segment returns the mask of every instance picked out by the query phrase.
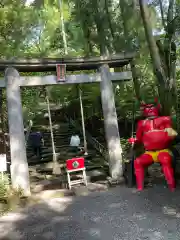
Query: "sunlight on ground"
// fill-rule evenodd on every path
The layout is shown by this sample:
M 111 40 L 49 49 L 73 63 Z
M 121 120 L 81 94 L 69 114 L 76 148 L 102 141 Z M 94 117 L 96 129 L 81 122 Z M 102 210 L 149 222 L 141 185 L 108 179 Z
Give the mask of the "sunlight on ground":
M 42 201 L 41 204 L 35 204 L 34 206 L 24 209 L 22 213 L 10 213 L 0 218 L 0 239 L 5 239 L 12 240 L 10 239 L 16 240 L 23 239 L 23 237 L 17 229 L 16 230 L 18 221 L 19 223 L 27 221 L 30 216 L 32 218 L 36 216 L 42 218 L 53 212 L 57 214 L 60 213 L 64 213 L 64 212 L 69 205 L 73 203 L 73 198 L 67 197 L 69 198 L 63 198 L 47 200 L 48 201 Z M 71 219 L 67 216 L 68 217 L 62 216 L 56 216 L 51 219 L 54 222 L 59 222 L 59 220 L 63 221 L 65 220 L 69 221 Z M 35 227 L 33 231 L 36 231 Z M 40 224 L 40 222 L 38 227 L 39 229 Z M 35 211 L 33 210 L 36 209 Z
M 137 195 L 134 199 L 130 197 L 135 196 L 130 192 L 133 190 L 126 190 L 125 188 L 126 197 L 121 198 L 119 194 L 121 188 L 116 188 L 108 193 L 94 193 L 90 196 L 86 197 L 68 197 L 49 199 L 40 202 L 39 204 L 35 203 L 33 206 L 25 208 L 21 213 L 12 213 L 0 218 L 0 239 L 19 240 L 30 239 L 39 239 L 43 240 L 50 239 L 64 239 L 64 235 L 66 239 L 83 239 L 101 240 L 99 239 L 117 240 L 121 239 L 126 240 L 135 239 L 152 240 L 177 239 L 178 229 L 175 223 L 179 221 L 180 214 L 178 206 L 173 207 L 173 201 L 155 205 L 155 201 L 146 199 L 146 194 Z M 75 236 L 74 238 L 70 237 Z
M 89 229 L 89 233 L 92 237 L 96 237 L 100 239 L 101 235 L 100 230 L 96 228 L 91 228 Z
M 108 206 L 111 208 L 113 208 L 122 207 L 122 203 L 120 202 L 118 203 L 113 203 Z
M 156 231 L 152 233 L 152 236 L 149 236 L 149 240 L 161 240 L 165 238 L 163 237 L 161 232 L 157 231 Z
M 21 221 L 25 220 L 27 216 L 25 214 L 19 213 L 9 213 L 9 214 L 0 218 L 0 238 L 5 239 L 6 239 L 6 236 L 8 236 L 8 240 L 11 239 L 17 240 L 21 238 L 21 235 L 17 230 L 15 234 L 14 233 L 14 225 L 17 221 Z
M 162 210 L 165 215 L 173 216 L 177 218 L 180 218 L 180 212 L 177 211 L 177 209 L 167 206 L 164 206 Z
M 74 199 L 73 197 L 63 197 L 65 198 L 61 198 L 49 199 L 44 201 L 50 209 L 55 211 L 57 212 L 61 212 L 65 211 L 67 207 L 71 204 L 72 204 L 72 203 Z
M 137 220 L 143 220 L 147 219 L 147 215 L 145 214 L 134 214 L 131 216 Z

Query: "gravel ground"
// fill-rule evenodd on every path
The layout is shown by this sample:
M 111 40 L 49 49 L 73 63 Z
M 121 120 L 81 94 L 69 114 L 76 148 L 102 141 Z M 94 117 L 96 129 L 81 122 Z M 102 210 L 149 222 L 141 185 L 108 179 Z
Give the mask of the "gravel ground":
M 0 239 L 7 240 L 83 240 L 164 240 L 180 240 L 180 189 L 177 189 L 175 193 L 170 193 L 168 189 L 159 185 L 144 190 L 143 192 L 139 193 L 132 189 L 128 189 L 124 187 L 117 187 L 105 192 L 96 192 L 84 197 L 72 197 L 55 199 L 49 200 L 23 210 L 19 213 L 12 213 L 6 216 L 0 218 Z

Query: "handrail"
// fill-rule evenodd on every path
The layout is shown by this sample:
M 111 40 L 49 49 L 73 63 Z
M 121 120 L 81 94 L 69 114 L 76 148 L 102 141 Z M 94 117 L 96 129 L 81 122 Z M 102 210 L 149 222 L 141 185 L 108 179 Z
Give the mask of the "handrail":
M 27 133 L 25 135 L 25 146 L 27 146 L 27 144 L 31 130 L 31 129 L 33 125 L 33 121 L 31 120 L 29 120 L 29 125 L 28 126 Z
M 86 131 L 86 136 L 88 140 L 88 141 L 101 155 L 108 163 L 108 156 L 106 148 L 93 137 L 92 137 L 90 133 Z M 74 127 L 78 128 L 81 133 L 82 133 L 82 129 L 81 129 L 80 125 L 71 118 L 69 117 L 65 114 L 65 117 L 67 121 L 71 123 Z
M 98 147 L 100 153 L 103 153 L 101 154 L 107 153 L 107 151 L 105 147 L 104 148 L 104 144 L 103 146 L 98 140 L 97 142 L 97 139 L 91 136 L 91 138 L 96 146 Z

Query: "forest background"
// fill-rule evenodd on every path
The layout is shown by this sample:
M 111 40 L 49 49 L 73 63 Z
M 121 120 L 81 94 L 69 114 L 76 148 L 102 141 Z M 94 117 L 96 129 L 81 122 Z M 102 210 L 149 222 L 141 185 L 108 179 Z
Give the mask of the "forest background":
M 139 116 L 139 104 L 141 100 L 148 101 L 153 101 L 154 97 L 158 96 L 162 105 L 162 114 L 166 115 L 170 114 L 177 119 L 176 123 L 179 132 L 180 122 L 180 92 L 179 88 L 180 82 L 179 54 L 180 48 L 179 42 L 180 36 L 180 0 L 156 0 L 152 1 L 136 0 L 37 0 L 33 1 L 13 0 L 1 0 L 0 7 L 0 53 L 1 59 L 27 58 L 66 57 L 87 57 L 119 53 L 124 51 L 137 53 L 136 57 L 131 64 L 132 70 L 133 80 L 129 82 L 119 82 L 113 85 L 121 136 L 127 138 L 131 133 L 131 126 L 135 118 Z M 82 85 L 83 103 L 86 126 L 93 135 L 93 122 L 99 121 L 98 131 L 103 135 L 103 119 L 99 84 L 91 84 L 87 85 Z M 65 106 L 68 113 L 72 116 L 76 116 L 76 121 L 81 121 L 77 86 L 73 85 L 72 86 L 48 87 L 51 104 L 55 104 L 62 107 Z M 40 87 L 34 88 L 26 88 L 22 89 L 22 95 L 24 116 L 25 122 L 36 117 L 37 113 L 42 105 L 43 99 Z M 5 103 L 5 93 L 1 90 L 1 112 L 2 113 L 4 123 L 7 119 Z M 28 73 L 32 75 L 35 73 Z

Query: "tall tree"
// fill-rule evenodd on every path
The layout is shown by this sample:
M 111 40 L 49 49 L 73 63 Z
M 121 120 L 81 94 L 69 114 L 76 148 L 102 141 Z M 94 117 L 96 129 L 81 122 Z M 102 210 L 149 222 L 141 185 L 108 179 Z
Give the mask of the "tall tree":
M 161 102 L 163 109 L 163 113 L 168 115 L 171 111 L 172 103 L 172 92 L 171 92 L 169 75 L 170 74 L 165 71 L 167 66 L 163 67 L 162 61 L 158 47 L 157 47 L 155 38 L 154 38 L 152 29 L 151 24 L 149 20 L 149 11 L 147 3 L 143 0 L 139 0 L 140 9 L 146 36 L 147 42 L 148 44 L 151 57 L 154 71 L 156 78 L 157 78 L 159 91 Z
M 125 38 L 125 41 L 126 51 L 133 49 L 133 48 L 132 44 L 133 40 L 131 36 L 129 36 L 129 30 L 130 30 L 128 26 L 128 20 L 126 14 L 126 9 L 128 6 L 128 1 L 126 0 L 119 0 L 119 4 L 121 9 L 121 13 L 123 25 L 124 34 Z M 136 97 L 139 101 L 141 101 L 140 84 L 139 79 L 138 81 L 138 76 L 136 68 L 136 63 L 134 59 L 130 62 L 130 66 L 131 66 L 133 80 L 135 93 Z
M 58 0 L 59 2 L 60 13 L 61 21 L 61 25 L 63 40 L 64 48 L 64 52 L 66 56 L 68 53 L 68 49 L 66 35 L 65 27 L 64 22 L 63 6 L 63 0 Z

